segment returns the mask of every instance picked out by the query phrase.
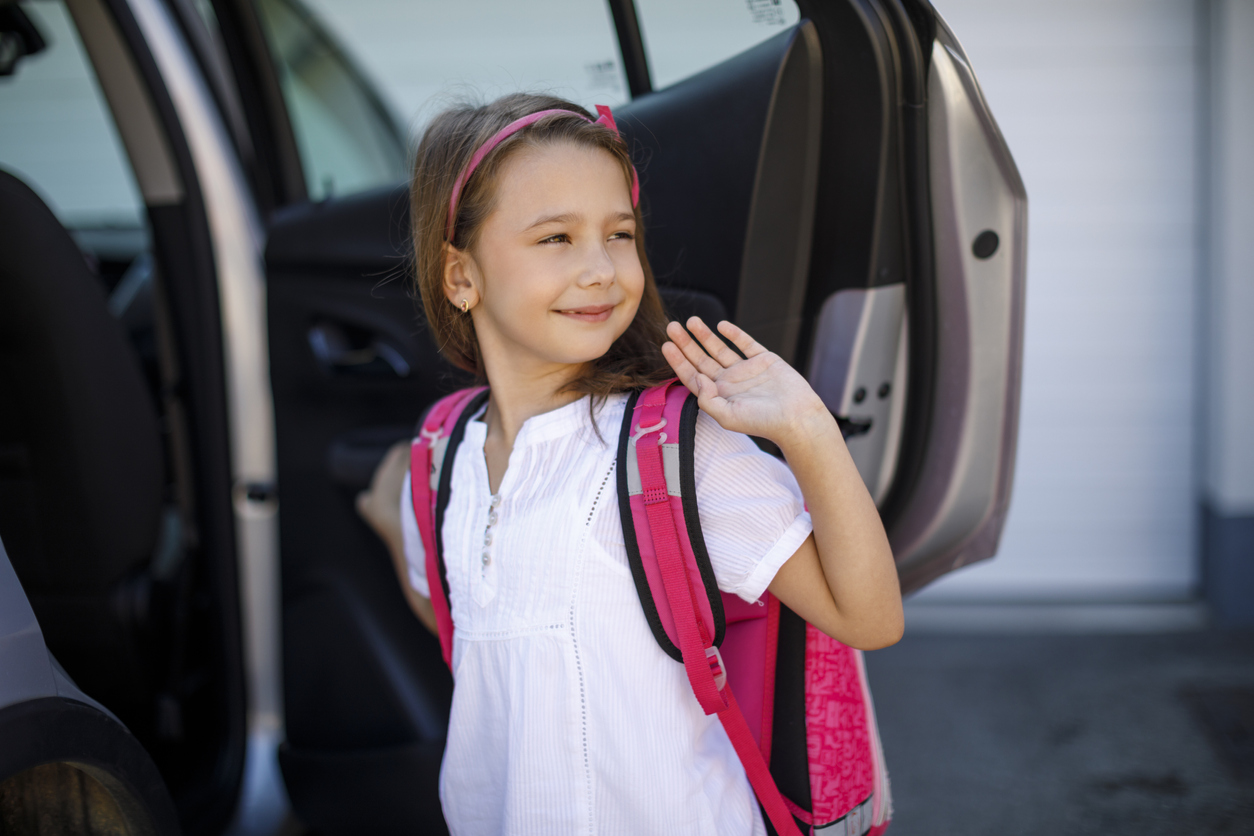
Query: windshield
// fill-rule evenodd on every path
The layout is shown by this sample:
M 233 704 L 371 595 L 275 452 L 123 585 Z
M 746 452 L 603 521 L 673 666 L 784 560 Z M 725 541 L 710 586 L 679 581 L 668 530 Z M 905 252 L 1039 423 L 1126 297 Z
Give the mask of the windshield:
M 304 168 L 309 198 L 316 200 L 404 180 L 406 170 L 405 141 L 391 113 L 349 59 L 316 20 L 297 0 L 259 0 L 257 7 L 268 38 Z

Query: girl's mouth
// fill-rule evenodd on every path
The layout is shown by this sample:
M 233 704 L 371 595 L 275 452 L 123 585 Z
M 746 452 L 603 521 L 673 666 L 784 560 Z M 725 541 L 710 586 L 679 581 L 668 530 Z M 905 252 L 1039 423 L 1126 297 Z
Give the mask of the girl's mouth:
M 571 309 L 563 309 L 556 311 L 564 316 L 584 322 L 602 322 L 607 320 L 615 305 L 604 305 L 588 306 Z

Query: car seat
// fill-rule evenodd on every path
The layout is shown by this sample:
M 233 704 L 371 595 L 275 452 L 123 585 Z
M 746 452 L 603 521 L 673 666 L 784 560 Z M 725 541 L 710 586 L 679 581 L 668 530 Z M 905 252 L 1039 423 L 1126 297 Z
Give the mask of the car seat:
M 151 693 L 141 638 L 147 600 L 144 572 L 157 542 L 165 482 L 159 417 L 136 356 L 120 323 L 109 313 L 104 288 L 75 242 L 43 201 L 19 179 L 0 169 L 0 534 L 51 650 L 82 689 L 122 716 L 145 709 L 145 694 Z

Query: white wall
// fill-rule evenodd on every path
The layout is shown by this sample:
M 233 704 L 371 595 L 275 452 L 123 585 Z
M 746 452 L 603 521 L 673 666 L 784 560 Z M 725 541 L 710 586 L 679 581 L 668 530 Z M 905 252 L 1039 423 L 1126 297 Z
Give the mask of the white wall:
M 967 51 L 1028 187 L 1030 224 L 1022 419 L 1014 496 L 999 556 L 939 581 L 919 598 L 1155 599 L 1187 595 L 1195 586 L 1195 321 L 1198 253 L 1197 172 L 1199 45 L 1194 4 L 1185 0 L 933 0 Z
M 1254 0 L 1215 0 L 1211 4 L 1211 140 L 1209 150 L 1210 196 L 1208 218 L 1209 276 L 1205 324 L 1207 349 L 1207 401 L 1205 493 L 1214 511 L 1229 517 L 1254 515 Z

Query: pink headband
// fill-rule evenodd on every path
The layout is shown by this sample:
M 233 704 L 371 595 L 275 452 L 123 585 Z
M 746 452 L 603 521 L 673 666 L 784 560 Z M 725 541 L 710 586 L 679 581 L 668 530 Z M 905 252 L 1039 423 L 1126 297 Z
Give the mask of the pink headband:
M 576 116 L 590 123 L 601 124 L 617 134 L 618 130 L 609 106 L 595 105 L 599 115 L 595 122 L 579 113 L 564 109 L 549 109 L 527 115 L 510 123 L 490 138 L 475 152 L 466 168 L 455 182 L 450 199 L 446 228 L 446 241 L 452 240 L 458 200 L 465 185 L 476 168 L 493 149 L 512 134 L 548 116 L 559 114 Z M 639 204 L 639 185 L 637 176 L 633 165 L 632 172 L 631 197 L 633 208 Z

